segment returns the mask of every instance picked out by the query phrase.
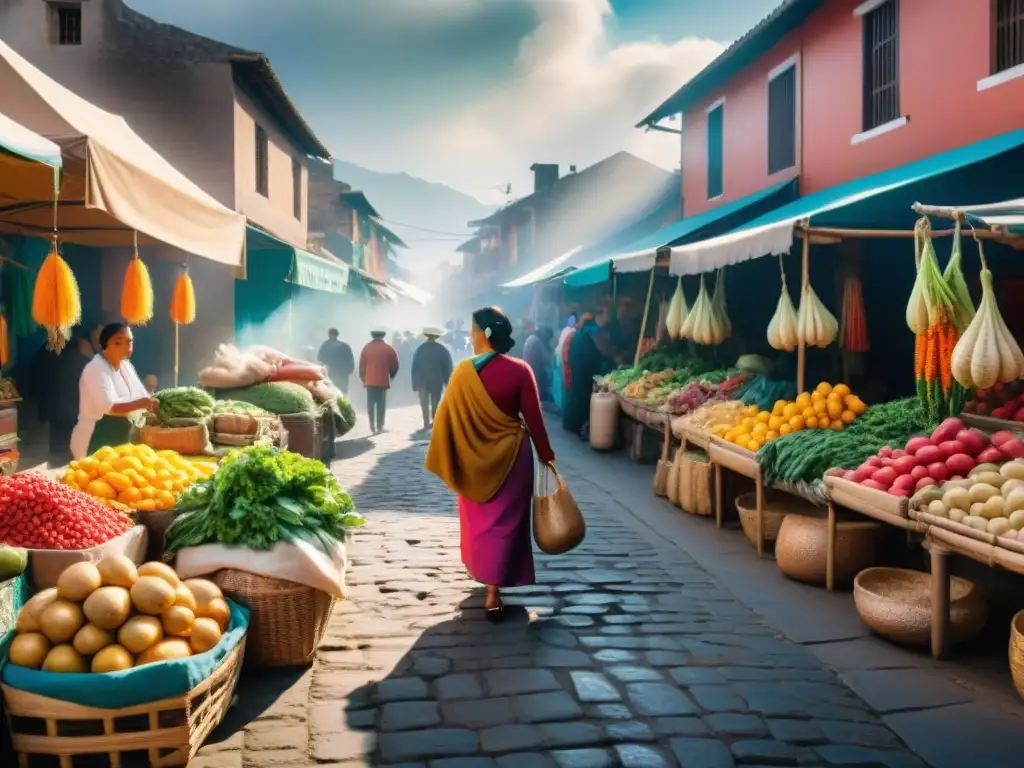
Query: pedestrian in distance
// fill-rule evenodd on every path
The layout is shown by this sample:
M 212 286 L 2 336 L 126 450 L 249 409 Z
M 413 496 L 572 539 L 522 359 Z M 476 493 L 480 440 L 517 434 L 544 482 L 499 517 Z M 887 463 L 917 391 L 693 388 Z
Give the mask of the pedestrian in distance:
M 443 390 L 452 374 L 453 370 L 452 356 L 447 348 L 437 340 L 444 334 L 442 330 L 432 327 L 423 328 L 423 335 L 426 340 L 416 350 L 412 359 L 411 370 L 412 388 L 418 394 L 423 418 L 423 427 L 425 431 L 429 429 L 436 414 Z
M 367 394 L 367 406 L 368 418 L 373 435 L 384 431 L 387 402 L 387 394 L 392 382 L 399 370 L 399 359 L 395 348 L 385 341 L 386 331 L 377 329 L 370 332 L 372 339 L 362 350 L 359 362 L 359 376 Z
M 327 367 L 330 380 L 343 394 L 348 395 L 350 378 L 355 368 L 355 363 L 351 347 L 339 339 L 339 331 L 332 327 L 328 332 L 328 338 L 321 346 L 317 355 L 317 360 Z
M 501 588 L 531 585 L 536 582 L 531 539 L 531 514 L 534 490 L 534 465 L 531 441 L 542 464 L 551 466 L 555 459 L 544 424 L 535 378 L 529 365 L 508 355 L 514 344 L 511 322 L 501 310 L 490 306 L 474 313 L 471 334 L 474 356 L 456 365 L 436 416 L 424 468 L 441 478 L 458 496 L 462 561 L 473 578 L 486 585 L 485 617 L 495 622 L 505 618 Z

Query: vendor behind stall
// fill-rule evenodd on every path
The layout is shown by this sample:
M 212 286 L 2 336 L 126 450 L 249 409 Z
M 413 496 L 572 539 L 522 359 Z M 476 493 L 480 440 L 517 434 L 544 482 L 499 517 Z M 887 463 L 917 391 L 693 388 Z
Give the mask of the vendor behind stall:
M 78 420 L 71 436 L 71 452 L 74 459 L 82 459 L 105 445 L 119 445 L 129 441 L 132 425 L 127 415 L 137 411 L 155 411 L 157 403 L 148 393 L 129 359 L 133 350 L 133 335 L 131 329 L 123 323 L 112 323 L 105 326 L 99 336 L 100 350 L 85 367 L 79 380 L 79 407 Z
M 601 307 L 593 317 L 587 318 L 586 313 L 580 328 L 573 335 L 569 343 L 569 372 L 566 403 L 563 412 L 563 425 L 565 429 L 581 437 L 584 426 L 589 418 L 589 407 L 594 377 L 608 373 L 615 365 L 601 349 L 607 344 L 599 344 L 598 335 L 601 330 L 610 320 L 608 307 Z

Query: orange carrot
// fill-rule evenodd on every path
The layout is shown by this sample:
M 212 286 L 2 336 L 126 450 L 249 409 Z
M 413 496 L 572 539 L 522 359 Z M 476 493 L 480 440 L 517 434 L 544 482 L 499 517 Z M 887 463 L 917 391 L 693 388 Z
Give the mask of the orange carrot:
M 936 326 L 932 325 L 927 331 L 926 364 L 925 375 L 926 381 L 931 382 L 937 380 L 939 372 L 938 359 L 938 336 Z
M 927 337 L 924 333 L 916 335 L 915 346 L 915 379 L 923 379 L 925 375 Z

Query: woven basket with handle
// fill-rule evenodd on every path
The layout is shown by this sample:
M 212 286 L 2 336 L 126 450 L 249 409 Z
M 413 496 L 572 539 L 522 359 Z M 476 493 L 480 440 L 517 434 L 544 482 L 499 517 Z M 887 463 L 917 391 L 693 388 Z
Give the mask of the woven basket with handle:
M 246 666 L 261 667 L 301 666 L 311 664 L 318 646 L 327 628 L 335 600 L 331 595 L 311 587 L 290 581 L 271 578 L 233 569 L 224 569 L 216 573 L 212 579 L 228 597 L 248 607 L 251 612 L 249 630 L 249 650 L 245 658 Z
M 209 446 L 209 432 L 204 424 L 194 426 L 180 427 L 142 426 L 139 430 L 139 440 L 155 450 L 171 450 L 185 456 L 191 456 L 204 454 Z

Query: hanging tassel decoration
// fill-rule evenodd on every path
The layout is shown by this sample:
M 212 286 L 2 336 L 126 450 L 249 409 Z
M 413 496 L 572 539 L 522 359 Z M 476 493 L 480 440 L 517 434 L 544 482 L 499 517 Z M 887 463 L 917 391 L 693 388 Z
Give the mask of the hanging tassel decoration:
M 154 312 L 154 296 L 152 284 L 148 269 L 139 256 L 137 247 L 126 271 L 121 300 L 121 314 L 127 324 L 135 326 L 143 326 L 152 319 Z
M 34 320 L 47 331 L 47 350 L 58 352 L 65 346 L 70 335 L 70 329 L 79 323 L 81 318 L 81 300 L 77 282 L 71 269 L 59 252 L 57 237 L 53 236 L 51 251 L 41 266 L 37 275 L 32 298 L 32 315 Z
M 193 285 L 186 266 L 177 278 L 173 287 L 170 308 L 170 318 L 175 324 L 186 325 L 191 324 L 195 319 L 196 305 Z
M 10 363 L 10 349 L 9 328 L 5 313 L 0 308 L 0 369 L 4 368 Z

